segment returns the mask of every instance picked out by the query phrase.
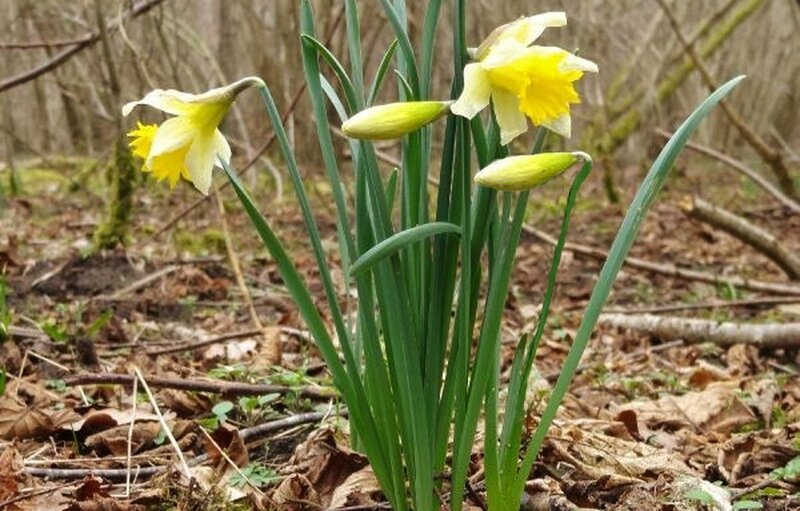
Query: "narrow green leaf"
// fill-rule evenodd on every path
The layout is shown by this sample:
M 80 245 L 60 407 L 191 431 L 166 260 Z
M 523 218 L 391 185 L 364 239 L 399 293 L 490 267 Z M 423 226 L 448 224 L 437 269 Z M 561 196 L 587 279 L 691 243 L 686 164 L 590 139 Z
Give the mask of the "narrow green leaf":
M 369 93 L 366 105 L 371 106 L 374 102 L 379 92 L 381 86 L 386 75 L 397 47 L 397 39 L 394 39 L 387 49 L 382 58 L 376 71 Z
M 353 264 L 350 270 L 351 276 L 357 276 L 368 270 L 378 262 L 383 260 L 405 248 L 426 238 L 442 234 L 461 234 L 461 228 L 457 225 L 444 222 L 431 222 L 431 223 L 419 225 L 397 233 L 382 241 L 360 256 Z

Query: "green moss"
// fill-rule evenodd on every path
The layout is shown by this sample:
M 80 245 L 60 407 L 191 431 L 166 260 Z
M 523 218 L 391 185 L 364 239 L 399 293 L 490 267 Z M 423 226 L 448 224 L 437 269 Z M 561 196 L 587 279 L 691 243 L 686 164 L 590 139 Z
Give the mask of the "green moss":
M 201 232 L 186 230 L 180 230 L 175 233 L 175 243 L 178 249 L 194 255 L 200 255 L 212 253 L 220 254 L 224 254 L 226 250 L 224 234 L 222 230 L 213 228 L 209 228 Z
M 133 197 L 136 186 L 138 172 L 129 148 L 124 139 L 119 138 L 115 147 L 114 158 L 108 169 L 109 183 L 111 190 L 111 197 L 108 207 L 107 217 L 98 227 L 93 236 L 93 245 L 96 250 L 112 248 L 118 245 L 124 244 L 132 213 L 133 203 Z

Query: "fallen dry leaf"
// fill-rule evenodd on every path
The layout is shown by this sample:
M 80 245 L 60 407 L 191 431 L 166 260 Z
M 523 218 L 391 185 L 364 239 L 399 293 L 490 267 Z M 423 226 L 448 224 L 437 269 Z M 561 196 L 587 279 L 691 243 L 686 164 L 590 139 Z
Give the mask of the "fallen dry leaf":
M 283 473 L 303 474 L 312 486 L 321 504 L 324 508 L 328 507 L 335 490 L 354 473 L 367 466 L 367 461 L 364 456 L 351 450 L 336 434 L 331 428 L 324 428 L 311 433 L 306 441 L 297 446 L 288 463 L 279 470 Z
M 34 438 L 52 433 L 55 429 L 53 420 L 49 412 L 41 408 L 35 403 L 28 405 L 22 404 L 9 397 L 1 397 L 0 402 L 0 438 L 7 440 Z
M 211 435 L 216 445 L 210 441 L 206 435 L 201 436 L 202 441 L 213 463 L 220 469 L 224 470 L 228 463 L 223 457 L 217 446 L 232 460 L 237 467 L 244 467 L 249 461 L 249 456 L 247 447 L 241 434 L 237 429 L 224 425 L 220 425 Z
M 303 474 L 292 474 L 285 478 L 272 493 L 271 498 L 273 504 L 278 511 L 318 511 L 322 508 L 318 495 L 310 481 Z
M 738 382 L 716 382 L 710 384 L 705 390 L 689 392 L 681 396 L 667 396 L 655 401 L 635 401 L 616 407 L 616 415 L 625 409 L 634 411 L 647 428 L 653 430 L 663 429 L 672 431 L 683 428 L 696 429 L 700 431 L 727 434 L 756 420 L 756 416 L 739 396 L 740 390 Z
M 109 453 L 115 456 L 123 456 L 127 454 L 128 446 L 128 436 L 130 425 L 121 425 L 91 435 L 86 438 L 85 443 L 88 447 L 92 448 L 97 454 L 102 455 Z M 137 422 L 134 426 L 130 441 L 132 454 L 136 454 L 150 446 L 161 431 L 161 423 L 149 421 L 147 422 Z
M 158 416 L 154 414 L 141 410 L 137 410 L 134 416 L 132 409 L 122 410 L 110 409 L 91 410 L 81 419 L 62 426 L 62 428 L 68 431 L 80 431 L 85 433 L 88 431 L 101 431 L 112 427 L 129 424 L 133 419 L 137 422 L 144 421 L 159 421 Z M 164 415 L 165 420 L 170 420 L 174 419 L 174 414 L 167 411 Z
M 23 469 L 23 459 L 16 447 L 12 444 L 5 448 L 0 455 L 0 502 L 5 501 L 15 496 L 19 490 L 19 486 L 17 478 Z
M 381 495 L 381 491 L 377 480 L 374 473 L 369 466 L 349 475 L 334 491 L 328 504 L 328 509 L 333 509 L 352 506 L 371 506 L 376 504 Z

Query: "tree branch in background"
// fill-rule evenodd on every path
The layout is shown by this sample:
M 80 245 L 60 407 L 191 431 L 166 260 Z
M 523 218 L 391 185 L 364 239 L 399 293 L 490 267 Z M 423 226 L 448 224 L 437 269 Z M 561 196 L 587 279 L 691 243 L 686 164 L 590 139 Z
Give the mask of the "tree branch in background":
M 97 31 L 75 40 L 74 45 L 61 51 L 48 60 L 30 70 L 2 81 L 0 84 L 0 93 L 23 84 L 35 79 L 44 74 L 60 66 L 82 50 L 92 46 L 101 40 L 101 34 Z M 136 3 L 127 15 L 134 18 L 147 12 L 154 7 L 162 3 L 165 0 L 147 0 Z M 110 33 L 116 30 L 120 22 L 116 20 L 106 24 L 106 29 Z
M 700 153 L 715 159 L 725 164 L 749 178 L 762 189 L 771 195 L 783 205 L 796 214 L 800 214 L 800 204 L 796 201 L 782 192 L 757 172 L 747 166 L 743 163 L 721 152 L 704 145 L 690 141 L 686 143 L 686 147 Z M 656 133 L 668 140 L 673 134 L 665 130 L 657 129 Z
M 768 144 L 750 127 L 733 107 L 727 101 L 722 101 L 719 106 L 744 139 L 770 168 L 775 176 L 782 191 L 792 197 L 798 197 L 795 189 L 793 180 L 780 152 Z M 717 81 L 703 61 L 703 57 L 696 51 L 692 43 L 686 39 L 681 30 L 680 24 L 664 0 L 656 0 L 668 19 L 673 31 L 683 47 L 685 52 L 697 68 L 706 87 L 711 91 L 715 90 L 718 86 Z
M 687 216 L 708 224 L 725 232 L 760 252 L 778 265 L 791 280 L 800 280 L 800 257 L 785 247 L 775 236 L 741 217 L 724 209 L 709 203 L 698 197 L 688 197 L 679 204 Z
M 599 319 L 600 323 L 633 330 L 656 336 L 667 341 L 677 339 L 681 339 L 688 343 L 710 342 L 725 347 L 737 344 L 747 344 L 760 348 L 771 349 L 794 348 L 800 347 L 800 323 L 770 324 L 747 324 L 665 316 L 646 314 L 636 315 L 614 314 L 602 314 Z

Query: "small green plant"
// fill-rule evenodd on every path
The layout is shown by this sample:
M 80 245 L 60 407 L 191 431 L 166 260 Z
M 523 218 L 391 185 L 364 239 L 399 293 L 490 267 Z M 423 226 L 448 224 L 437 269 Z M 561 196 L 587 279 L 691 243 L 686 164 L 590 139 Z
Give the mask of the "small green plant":
M 279 480 L 280 476 L 274 470 L 267 467 L 260 463 L 251 462 L 241 469 L 241 473 L 235 473 L 230 476 L 230 484 L 236 487 L 242 487 L 246 484 L 248 480 L 254 485 L 258 487 L 264 486 Z
M 243 364 L 234 364 L 232 365 L 220 365 L 208 371 L 208 376 L 218 379 L 237 381 L 242 381 L 248 379 L 250 372 L 248 368 Z
M 213 416 L 199 420 L 201 426 L 210 431 L 214 431 L 221 425 L 229 420 L 229 414 L 233 411 L 235 406 L 233 402 L 229 401 L 221 401 L 213 406 L 211 412 Z
M 775 480 L 796 481 L 800 480 L 800 455 L 791 460 L 783 467 L 775 469 L 770 473 L 770 477 Z

